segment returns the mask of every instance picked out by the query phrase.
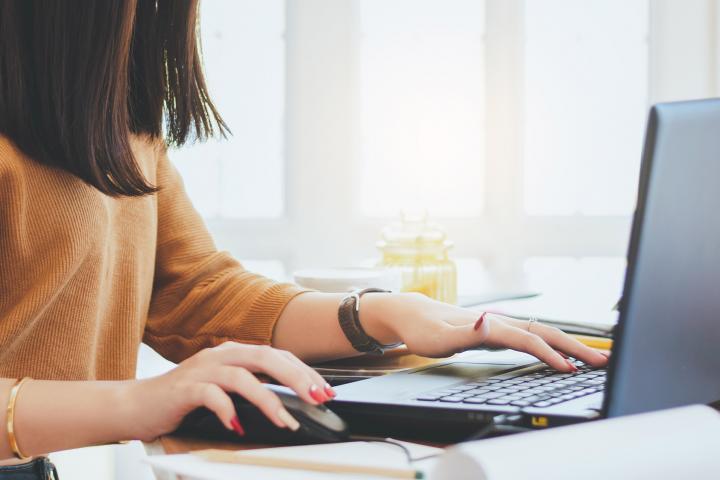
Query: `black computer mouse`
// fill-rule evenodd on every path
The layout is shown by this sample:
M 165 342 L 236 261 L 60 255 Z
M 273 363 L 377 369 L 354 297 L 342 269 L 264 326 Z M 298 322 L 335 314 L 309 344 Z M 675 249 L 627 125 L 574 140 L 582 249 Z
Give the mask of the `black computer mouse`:
M 232 431 L 227 430 L 214 413 L 206 408 L 195 409 L 185 417 L 176 431 L 179 434 L 222 440 L 259 443 L 282 444 L 323 443 L 344 441 L 348 439 L 349 433 L 345 421 L 324 406 L 311 405 L 300 398 L 287 388 L 270 385 L 268 387 L 276 393 L 287 410 L 300 424 L 300 428 L 294 432 L 288 429 L 277 427 L 255 406 L 239 395 L 233 393 L 229 394 L 235 406 L 239 420 L 245 431 L 245 436 L 240 436 Z

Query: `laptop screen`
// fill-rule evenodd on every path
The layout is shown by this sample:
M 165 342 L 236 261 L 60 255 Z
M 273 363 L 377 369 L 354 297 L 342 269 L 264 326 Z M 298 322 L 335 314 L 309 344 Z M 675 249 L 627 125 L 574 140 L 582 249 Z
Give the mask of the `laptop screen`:
M 638 203 L 630 243 L 623 301 L 610 367 L 610 376 L 605 398 L 604 413 L 611 417 L 697 403 L 709 403 L 720 400 L 720 211 L 720 100 L 703 100 L 656 105 L 650 112 L 643 158 Z

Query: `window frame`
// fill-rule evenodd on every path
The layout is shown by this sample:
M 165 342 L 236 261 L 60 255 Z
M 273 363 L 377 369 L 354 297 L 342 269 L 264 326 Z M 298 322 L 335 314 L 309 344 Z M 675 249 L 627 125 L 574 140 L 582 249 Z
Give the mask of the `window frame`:
M 274 219 L 206 219 L 219 245 L 241 258 L 282 261 L 288 273 L 300 267 L 346 265 L 379 256 L 374 246 L 381 228 L 394 219 L 361 217 L 355 200 L 359 160 L 358 75 L 359 18 L 357 0 L 286 0 L 286 26 L 285 193 L 285 216 Z M 487 121 L 485 209 L 483 215 L 465 218 L 437 218 L 457 245 L 453 256 L 479 258 L 489 269 L 510 274 L 521 272 L 525 258 L 536 256 L 625 256 L 631 216 L 530 216 L 523 211 L 523 120 L 523 11 L 525 0 L 486 0 L 486 115 Z M 696 9 L 690 12 L 678 2 L 649 0 L 649 97 L 651 102 L 714 95 L 719 91 L 720 67 L 717 56 L 720 46 L 717 30 L 720 13 L 716 0 L 698 0 Z M 692 51 L 696 54 L 678 59 L 677 49 Z M 334 135 L 329 139 L 324 133 L 326 124 L 333 124 Z M 677 75 L 678 65 L 684 69 L 683 75 Z

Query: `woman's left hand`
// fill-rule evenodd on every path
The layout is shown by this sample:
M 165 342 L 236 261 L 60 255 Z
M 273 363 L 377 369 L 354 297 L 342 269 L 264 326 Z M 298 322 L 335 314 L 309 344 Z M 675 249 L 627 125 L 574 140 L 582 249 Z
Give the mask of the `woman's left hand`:
M 360 320 L 367 332 L 382 343 L 404 342 L 414 354 L 431 357 L 442 357 L 480 346 L 509 348 L 531 354 L 559 371 L 570 372 L 576 368 L 564 355 L 573 357 L 595 367 L 606 366 L 607 356 L 584 345 L 574 338 L 556 328 L 535 322 L 531 324 L 527 321 L 514 319 L 500 314 L 479 312 L 436 301 L 419 294 L 368 294 L 363 296 Z

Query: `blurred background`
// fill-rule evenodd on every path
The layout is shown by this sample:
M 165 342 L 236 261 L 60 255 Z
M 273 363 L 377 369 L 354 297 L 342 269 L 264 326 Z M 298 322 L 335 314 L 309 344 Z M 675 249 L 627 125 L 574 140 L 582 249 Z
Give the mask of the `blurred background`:
M 227 140 L 187 146 L 169 153 L 184 177 L 189 194 L 222 249 L 229 250 L 250 269 L 284 281 L 298 268 L 372 263 L 380 257 L 375 245 L 383 226 L 397 219 L 401 211 L 425 211 L 446 229 L 455 246 L 452 254 L 458 265 L 461 294 L 474 288 L 466 279 L 487 270 L 511 276 L 519 272 L 547 282 L 559 263 L 570 269 L 580 265 L 621 278 L 634 203 L 647 109 L 654 102 L 716 96 L 720 88 L 720 7 L 715 0 L 239 0 L 204 0 L 200 6 L 203 54 L 211 95 L 234 134 Z M 64 478 L 151 478 L 136 460 L 143 448 L 137 443 L 55 455 Z
M 454 256 L 501 272 L 525 269 L 544 257 L 624 257 L 635 199 L 644 128 L 650 103 L 717 95 L 718 87 L 718 6 L 716 0 L 535 0 L 205 0 L 200 11 L 205 66 L 211 94 L 234 134 L 229 140 L 186 147 L 170 153 L 185 178 L 187 190 L 222 248 L 230 251 L 250 268 L 281 279 L 300 267 L 356 264 L 380 256 L 375 247 L 382 226 L 397 218 L 402 210 L 427 210 L 455 242 Z

